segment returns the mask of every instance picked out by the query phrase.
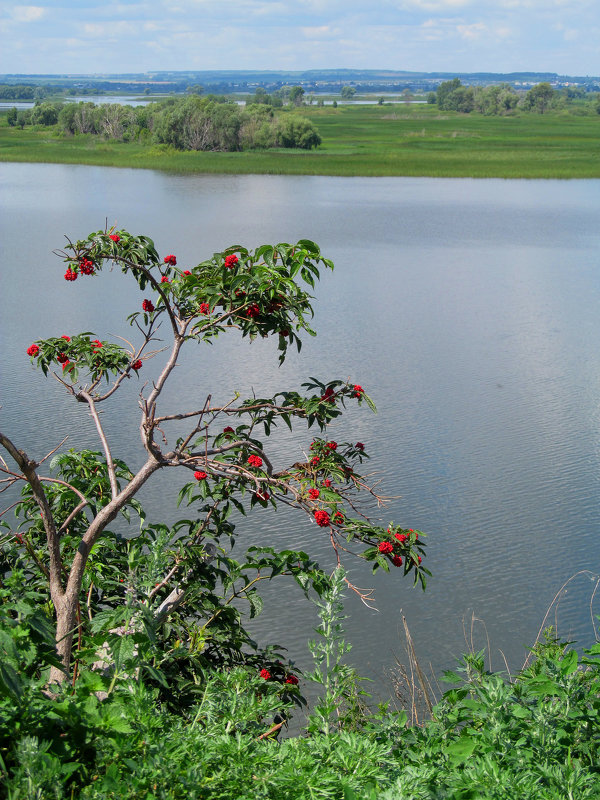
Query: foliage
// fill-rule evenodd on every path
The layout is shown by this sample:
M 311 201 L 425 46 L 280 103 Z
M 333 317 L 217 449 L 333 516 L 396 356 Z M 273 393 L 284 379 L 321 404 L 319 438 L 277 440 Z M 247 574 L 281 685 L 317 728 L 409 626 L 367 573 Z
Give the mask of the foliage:
M 437 105 L 440 110 L 448 110 L 468 113 L 474 109 L 474 91 L 472 87 L 467 87 L 463 86 L 458 78 L 455 78 L 450 81 L 443 82 L 438 88 L 437 93 Z
M 545 112 L 551 103 L 556 93 L 547 81 L 538 84 L 528 91 L 524 99 L 523 105 L 526 109 L 534 111 L 541 114 Z
M 312 797 L 383 800 L 456 798 L 478 800 L 597 800 L 599 778 L 600 644 L 582 655 L 551 637 L 534 648 L 532 664 L 514 678 L 485 671 L 483 653 L 470 653 L 445 679 L 452 685 L 433 710 L 431 721 L 407 728 L 405 711 L 347 709 L 326 732 L 321 726 L 322 712 L 342 690 L 357 697 L 359 681 L 351 672 L 340 671 L 342 655 L 346 650 L 340 626 L 342 573 L 336 574 L 322 595 L 315 668 L 323 674 L 323 653 L 330 651 L 328 690 L 309 718 L 308 736 L 279 737 L 298 689 L 273 673 L 265 677 L 246 667 L 204 670 L 205 678 L 192 704 L 176 711 L 161 700 L 161 687 L 148 669 L 150 653 L 161 649 L 140 635 L 137 673 L 111 675 L 85 669 L 72 687 L 64 685 L 50 694 L 43 690 L 49 662 L 53 661 L 51 628 L 35 594 L 17 574 L 1 592 L 0 639 L 0 745 L 1 797 L 15 799 L 23 797 L 145 800 L 149 798 L 222 800 L 233 797 L 305 800 Z M 168 685 L 173 675 L 160 675 Z
M 318 146 L 320 139 L 315 125 L 305 118 L 279 119 L 273 114 L 273 108 L 283 106 L 280 96 L 270 96 L 259 89 L 244 109 L 222 96 L 209 95 L 205 97 L 194 91 L 187 98 L 172 99 L 142 107 L 122 106 L 118 104 L 95 105 L 89 102 L 63 105 L 46 103 L 26 119 L 30 123 L 52 125 L 58 122 L 62 131 L 67 134 L 95 134 L 114 141 L 130 141 L 152 137 L 154 142 L 185 151 L 231 152 L 249 149 L 263 149 L 280 146 L 305 149 Z

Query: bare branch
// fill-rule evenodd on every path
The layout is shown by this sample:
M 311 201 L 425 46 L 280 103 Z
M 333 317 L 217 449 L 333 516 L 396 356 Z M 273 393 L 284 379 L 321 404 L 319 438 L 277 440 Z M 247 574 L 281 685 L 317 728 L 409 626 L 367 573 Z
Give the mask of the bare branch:
M 91 415 L 93 418 L 102 444 L 106 459 L 109 479 L 113 499 L 118 495 L 118 487 L 116 477 L 114 464 L 110 448 L 105 434 L 93 399 L 86 391 L 80 391 L 79 396 L 85 399 L 89 407 Z
M 47 539 L 50 561 L 50 590 L 53 601 L 57 606 L 61 603 L 64 596 L 61 576 L 62 570 L 62 560 L 60 550 L 60 541 L 48 499 L 43 489 L 41 481 L 36 471 L 38 465 L 34 460 L 30 459 L 24 451 L 18 449 L 10 439 L 0 432 L 0 443 L 7 451 L 22 471 L 25 479 L 29 482 L 35 499 L 40 509 Z

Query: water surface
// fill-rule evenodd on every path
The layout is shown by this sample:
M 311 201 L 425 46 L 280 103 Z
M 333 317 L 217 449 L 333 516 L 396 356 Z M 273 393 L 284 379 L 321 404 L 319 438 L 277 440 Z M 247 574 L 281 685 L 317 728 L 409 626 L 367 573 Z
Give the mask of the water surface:
M 355 583 L 376 588 L 377 614 L 349 595 L 347 628 L 357 669 L 375 680 L 375 691 L 387 691 L 384 673 L 402 653 L 401 614 L 406 615 L 420 658 L 440 673 L 466 648 L 472 614 L 485 622 L 494 668 L 503 667 L 502 651 L 513 669 L 521 665 L 555 593 L 575 572 L 590 570 L 570 583 L 555 618 L 563 635 L 589 645 L 594 640 L 589 601 L 599 567 L 600 354 L 599 181 L 524 181 L 414 178 L 342 178 L 299 176 L 195 176 L 77 166 L 0 164 L 2 429 L 38 458 L 68 434 L 73 447 L 87 442 L 94 429 L 82 409 L 69 403 L 59 385 L 33 372 L 24 350 L 36 338 L 82 330 L 130 336 L 122 320 L 141 300 L 136 287 L 107 272 L 98 280 L 64 282 L 62 262 L 51 252 L 65 241 L 112 224 L 154 237 L 160 254 L 176 253 L 180 266 L 191 265 L 228 245 L 315 239 L 337 267 L 317 288 L 315 325 L 319 334 L 279 370 L 271 342 L 249 345 L 231 338 L 186 357 L 166 399 L 166 407 L 197 406 L 209 393 L 227 400 L 232 393 L 297 388 L 308 375 L 348 377 L 364 386 L 378 404 L 378 415 L 355 409 L 329 431 L 332 439 L 364 441 L 373 457 L 370 464 L 386 495 L 395 496 L 385 512 L 372 509 L 373 515 L 427 531 L 433 578 L 424 595 L 396 574 L 372 576 L 364 565 L 350 562 Z M 306 641 L 315 623 L 314 610 L 297 589 L 273 583 L 265 592 L 276 608 L 257 622 L 256 635 L 281 641 L 303 665 L 307 661 Z M 302 547 L 328 565 L 332 557 L 322 532 L 299 515 L 263 513 L 244 531 L 243 542 Z M 136 381 L 132 381 L 104 417 L 109 437 L 123 448 L 119 454 L 134 464 L 141 458 L 136 429 Z M 167 473 L 144 492 L 152 516 L 176 513 L 164 501 L 178 479 Z M 281 460 L 299 458 L 312 438 L 301 430 L 282 446 Z M 483 624 L 475 623 L 475 647 L 487 644 Z

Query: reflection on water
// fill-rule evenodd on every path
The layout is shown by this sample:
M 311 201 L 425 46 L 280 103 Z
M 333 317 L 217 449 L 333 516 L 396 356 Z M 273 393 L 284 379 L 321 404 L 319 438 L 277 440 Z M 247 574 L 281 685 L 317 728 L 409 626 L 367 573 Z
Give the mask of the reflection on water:
M 208 392 L 225 399 L 235 390 L 268 392 L 298 386 L 307 375 L 350 377 L 366 387 L 378 404 L 379 414 L 353 411 L 330 431 L 335 438 L 366 442 L 384 494 L 396 496 L 385 512 L 372 513 L 429 532 L 429 564 L 435 576 L 424 595 L 394 574 L 373 576 L 361 564 L 352 564 L 354 583 L 376 587 L 378 614 L 349 596 L 347 628 L 355 664 L 384 690 L 383 672 L 401 652 L 401 614 L 406 615 L 420 658 L 440 672 L 464 649 L 472 613 L 485 622 L 475 624 L 476 647 L 483 647 L 489 635 L 495 669 L 502 667 L 501 648 L 514 669 L 521 664 L 556 590 L 572 575 L 585 568 L 595 575 L 599 569 L 600 368 L 599 182 L 336 178 L 260 176 L 179 176 L 150 172 L 70 166 L 1 164 L 0 168 L 2 268 L 2 426 L 37 457 L 68 433 L 73 447 L 87 440 L 92 427 L 82 408 L 70 405 L 59 385 L 35 375 L 24 352 L 35 338 L 81 330 L 129 336 L 121 320 L 140 300 L 134 285 L 124 289 L 118 273 L 67 285 L 60 261 L 50 252 L 64 241 L 113 223 L 154 237 L 160 253 L 177 253 L 179 265 L 192 264 L 234 242 L 248 246 L 311 237 L 337 265 L 317 289 L 316 337 L 279 369 L 271 342 L 243 343 L 231 338 L 185 357 L 164 404 L 169 409 L 202 401 Z M 256 632 L 283 642 L 302 665 L 307 659 L 306 643 L 316 618 L 298 589 L 273 583 L 265 593 L 276 600 L 277 613 L 258 619 Z M 331 557 L 321 533 L 297 515 L 261 511 L 242 535 L 243 544 L 263 542 L 306 549 L 327 564 Z M 584 574 L 570 584 L 557 613 L 562 635 L 590 644 L 593 635 L 588 602 L 594 583 Z M 126 461 L 139 462 L 135 407 L 138 384 L 132 381 L 106 421 L 109 438 L 122 444 Z M 167 474 L 146 489 L 144 499 L 155 516 L 164 514 L 166 496 L 179 479 Z M 286 456 L 296 459 L 311 440 L 301 429 L 284 445 Z

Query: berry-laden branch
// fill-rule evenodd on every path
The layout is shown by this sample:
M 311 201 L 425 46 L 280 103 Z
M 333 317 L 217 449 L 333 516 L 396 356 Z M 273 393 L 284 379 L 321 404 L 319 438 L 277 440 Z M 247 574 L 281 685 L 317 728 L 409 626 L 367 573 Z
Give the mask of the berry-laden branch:
M 234 398 L 228 404 L 214 404 L 209 390 L 204 403 L 191 410 L 160 408 L 163 392 L 184 348 L 202 344 L 228 332 L 251 338 L 275 337 L 281 364 L 292 344 L 300 351 L 303 332 L 311 334 L 312 298 L 308 291 L 320 277 L 320 268 L 334 268 L 311 240 L 262 246 L 252 251 L 236 245 L 188 269 L 178 268 L 175 254 L 160 258 L 151 239 L 112 229 L 92 233 L 87 239 L 69 244 L 61 254 L 68 266 L 63 277 L 70 282 L 97 277 L 105 267 L 115 265 L 138 284 L 142 297 L 128 320 L 142 340 L 136 345 L 124 338 L 100 339 L 91 332 L 63 334 L 31 344 L 27 350 L 33 364 L 58 378 L 73 399 L 88 406 L 102 450 L 63 454 L 52 459 L 57 477 L 45 493 L 36 463 L 1 434 L 0 441 L 22 471 L 6 479 L 28 482 L 17 511 L 24 513 L 33 535 L 43 535 L 30 506 L 34 501 L 41 510 L 50 569 L 51 595 L 57 620 L 57 642 L 64 669 L 52 673 L 57 681 L 69 676 L 76 610 L 83 593 L 89 613 L 103 572 L 94 565 L 94 550 L 108 535 L 107 526 L 119 515 L 134 510 L 143 521 L 145 515 L 135 496 L 156 472 L 166 467 L 187 468 L 194 476 L 181 490 L 177 501 L 191 508 L 191 519 L 180 521 L 157 561 L 151 585 L 123 586 L 123 603 L 140 602 L 158 625 L 185 606 L 190 614 L 210 596 L 206 585 L 229 587 L 229 599 L 212 605 L 204 615 L 209 621 L 232 616 L 231 599 L 246 596 L 254 612 L 258 607 L 253 584 L 279 574 L 291 575 L 305 588 L 309 579 L 316 586 L 323 576 L 304 553 L 270 551 L 242 567 L 230 557 L 225 541 L 234 542 L 233 510 L 244 514 L 283 504 L 300 510 L 327 535 L 339 564 L 342 554 L 354 554 L 372 562 L 375 568 L 401 567 L 425 588 L 423 533 L 395 526 L 381 527 L 370 519 L 365 506 L 386 502 L 361 468 L 368 457 L 363 442 L 336 442 L 327 437 L 328 426 L 341 415 L 349 403 L 375 408 L 362 386 L 340 378 L 324 382 L 311 377 L 299 391 L 283 390 L 269 397 Z M 166 364 L 143 385 L 139 395 L 141 440 L 146 460 L 135 474 L 113 454 L 96 406 L 109 400 L 127 380 L 147 370 L 156 351 L 148 350 L 164 317 L 171 333 Z M 291 431 L 298 422 L 318 429 L 323 438 L 313 438 L 305 459 L 283 468 L 267 442 L 274 428 L 283 422 Z M 174 438 L 168 429 L 172 422 L 189 423 L 187 432 Z M 255 578 L 236 584 L 245 569 L 257 569 Z M 351 585 L 365 603 L 371 601 L 370 592 Z M 142 548 L 140 558 L 148 572 L 148 551 Z M 106 392 L 99 392 L 101 381 L 109 383 Z M 85 575 L 95 568 L 93 579 Z

